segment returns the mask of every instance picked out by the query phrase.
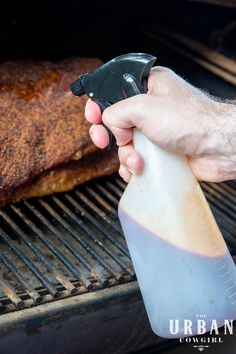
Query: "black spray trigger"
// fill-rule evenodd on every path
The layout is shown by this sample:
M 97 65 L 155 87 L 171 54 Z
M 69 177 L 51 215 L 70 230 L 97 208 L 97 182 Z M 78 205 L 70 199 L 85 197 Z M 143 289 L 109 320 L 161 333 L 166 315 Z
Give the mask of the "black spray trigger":
M 151 69 L 156 60 L 156 57 L 143 53 L 131 53 L 129 54 L 121 55 L 104 64 L 93 71 L 80 75 L 78 79 L 71 85 L 71 90 L 74 95 L 81 96 L 84 92 L 91 98 L 98 103 L 102 111 L 108 106 L 126 98 L 142 93 L 146 92 L 144 84 L 148 77 Z M 109 132 L 110 140 L 109 149 L 113 144 L 114 138 L 106 126 L 106 128 Z
M 146 92 L 145 87 L 138 82 L 135 77 L 128 73 L 126 73 L 123 75 L 123 79 L 122 86 L 124 95 L 126 98 L 131 97 L 137 95 L 141 93 L 145 93 Z

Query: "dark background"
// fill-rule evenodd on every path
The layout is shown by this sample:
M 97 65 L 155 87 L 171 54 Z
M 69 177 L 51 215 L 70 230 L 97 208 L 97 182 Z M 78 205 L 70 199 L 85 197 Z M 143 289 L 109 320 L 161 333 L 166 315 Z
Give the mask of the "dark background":
M 227 31 L 227 26 L 236 20 L 236 8 L 217 6 L 199 2 L 158 0 L 152 1 L 143 0 L 97 1 L 86 1 L 66 0 L 64 1 L 50 1 L 7 3 L 6 1 L 1 5 L 0 18 L 0 61 L 10 60 L 20 58 L 55 59 L 71 56 L 95 56 L 106 60 L 122 53 L 134 51 L 143 51 L 146 42 L 141 30 L 147 27 L 164 23 L 198 39 L 221 52 L 234 57 L 235 53 L 232 49 L 236 41 L 236 32 L 235 27 Z

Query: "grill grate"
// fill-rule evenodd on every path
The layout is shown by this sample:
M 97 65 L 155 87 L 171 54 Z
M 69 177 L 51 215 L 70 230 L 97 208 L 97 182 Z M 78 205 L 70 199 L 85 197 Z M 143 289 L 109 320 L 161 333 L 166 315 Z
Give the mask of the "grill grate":
M 33 199 L 0 209 L 0 313 L 5 313 L 66 297 L 131 281 L 136 278 L 117 216 L 117 206 L 126 184 L 117 176 L 112 176 L 93 181 L 77 188 L 71 192 L 43 198 Z M 207 197 L 232 254 L 236 256 L 236 181 L 218 184 L 202 183 L 203 189 Z

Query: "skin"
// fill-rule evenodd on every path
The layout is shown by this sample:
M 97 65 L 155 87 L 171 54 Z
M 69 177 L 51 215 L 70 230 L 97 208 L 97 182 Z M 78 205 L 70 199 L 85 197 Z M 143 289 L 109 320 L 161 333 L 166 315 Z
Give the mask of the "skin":
M 193 172 L 198 180 L 217 182 L 236 178 L 236 105 L 230 102 L 223 102 L 194 87 L 170 70 L 163 67 L 153 67 L 148 79 L 148 93 L 135 96 L 119 102 L 106 109 L 102 115 L 99 106 L 89 99 L 85 108 L 85 117 L 92 125 L 90 129 L 90 135 L 95 145 L 104 149 L 108 144 L 108 135 L 101 122 L 108 126 L 115 136 L 117 141 L 120 164 L 119 174 L 127 183 L 133 173 L 137 174 L 141 173 L 145 162 L 140 154 L 134 149 L 132 141 L 133 137 L 133 127 L 136 127 L 143 132 L 150 141 L 167 150 L 187 155 Z

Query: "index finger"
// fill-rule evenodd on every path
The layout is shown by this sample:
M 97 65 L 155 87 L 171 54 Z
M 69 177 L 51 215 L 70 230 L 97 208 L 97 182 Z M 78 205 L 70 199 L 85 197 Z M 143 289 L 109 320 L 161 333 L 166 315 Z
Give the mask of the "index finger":
M 92 124 L 98 124 L 102 122 L 102 114 L 100 108 L 97 103 L 96 103 L 90 99 L 88 99 L 88 100 L 85 107 L 85 118 Z

